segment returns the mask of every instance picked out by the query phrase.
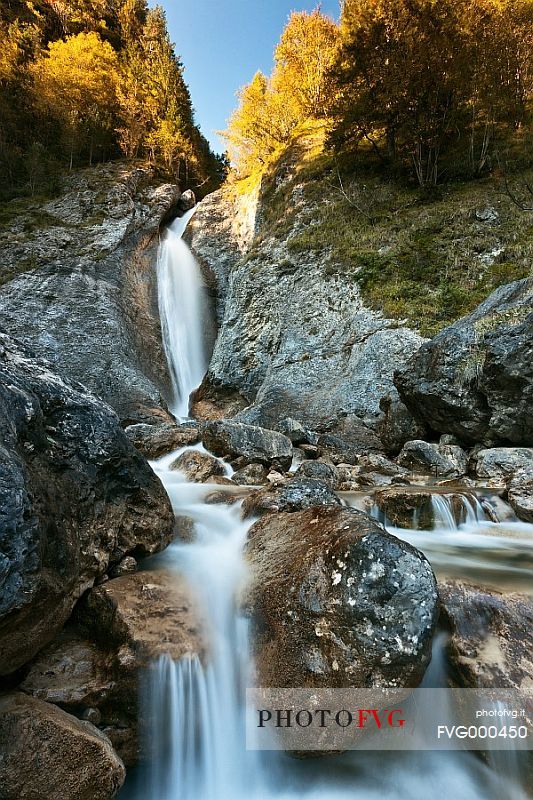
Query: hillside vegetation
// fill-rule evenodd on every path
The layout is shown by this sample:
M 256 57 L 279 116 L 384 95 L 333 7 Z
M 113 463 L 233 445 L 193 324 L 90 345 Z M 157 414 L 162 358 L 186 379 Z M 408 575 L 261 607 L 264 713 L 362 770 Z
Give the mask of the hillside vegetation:
M 226 192 L 243 194 L 260 185 L 261 213 L 256 252 L 265 237 L 287 238 L 288 253 L 315 253 L 330 272 L 341 271 L 356 280 L 368 305 L 429 335 L 471 310 L 498 285 L 530 274 L 533 254 L 533 136 L 531 121 L 533 90 L 533 1 L 523 0 L 345 0 L 339 26 L 318 11 L 292 14 L 276 49 L 274 69 L 270 78 L 259 73 L 240 92 L 240 102 L 225 131 L 233 166 Z
M 61 171 L 115 158 L 143 158 L 175 178 L 183 188 L 191 186 L 203 194 L 217 187 L 224 177 L 224 161 L 214 155 L 195 123 L 191 99 L 183 74 L 183 66 L 169 38 L 164 11 L 159 7 L 149 8 L 146 0 L 6 0 L 0 6 L 0 168 L 4 177 L 0 191 L 0 197 L 45 194 L 54 190 Z

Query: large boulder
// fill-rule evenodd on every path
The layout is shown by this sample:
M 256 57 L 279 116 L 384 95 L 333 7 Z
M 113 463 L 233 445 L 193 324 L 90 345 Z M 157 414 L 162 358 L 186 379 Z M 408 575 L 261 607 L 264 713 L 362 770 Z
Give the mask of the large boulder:
M 127 554 L 147 555 L 158 551 L 171 542 L 174 520 L 167 494 L 148 464 L 129 442 L 115 413 L 81 386 L 69 384 L 52 373 L 46 365 L 34 359 L 15 341 L 0 333 L 0 675 L 15 671 L 55 636 L 69 616 L 76 601 L 93 582 Z
M 505 594 L 457 581 L 448 581 L 438 585 L 443 620 L 449 630 L 448 654 L 454 670 L 454 677 L 460 685 L 469 688 L 494 689 L 525 689 L 530 687 L 533 668 L 533 601 L 529 595 Z
M 415 440 L 406 443 L 398 457 L 398 464 L 415 473 L 425 475 L 431 475 L 437 477 L 460 477 L 466 474 L 468 462 L 466 454 L 461 447 L 454 445 L 438 444 L 430 443 L 420 440 Z
M 125 422 L 160 421 L 167 418 L 159 388 L 169 386 L 168 372 L 162 346 L 157 301 L 156 270 L 158 231 L 162 218 L 174 207 L 179 197 L 178 186 L 160 181 L 149 167 L 109 163 L 62 177 L 59 196 L 46 201 L 31 200 L 0 233 L 3 276 L 0 280 L 0 327 L 27 343 L 38 355 L 47 359 L 61 376 L 81 382 L 111 405 Z
M 252 641 L 258 673 L 258 685 L 268 687 L 413 687 L 419 685 L 431 657 L 431 643 L 437 617 L 436 579 L 426 558 L 412 546 L 388 534 L 370 517 L 352 509 L 330 506 L 294 513 L 267 514 L 251 527 L 246 551 L 251 570 L 247 601 L 253 615 Z
M 99 800 L 112 800 L 125 780 L 124 766 L 113 750 L 109 739 L 90 723 L 81 721 L 56 707 L 18 692 L 0 695 L 0 795 L 3 800 Z
M 494 481 L 505 484 L 511 480 L 516 473 L 523 471 L 533 475 L 533 448 L 507 447 L 482 449 L 475 456 L 475 473 L 478 478 Z
M 170 423 L 162 423 L 158 425 L 151 425 L 140 423 L 126 427 L 126 434 L 134 446 L 147 458 L 156 459 L 177 449 L 195 444 L 199 441 L 200 433 L 197 425 L 190 423 L 178 425 Z
M 455 434 L 466 443 L 514 443 L 522 445 L 533 445 L 533 417 L 530 412 L 533 401 L 533 279 L 524 279 L 499 288 L 472 313 L 449 326 L 422 347 L 395 375 L 395 382 L 403 401 L 415 416 L 433 431 Z
M 143 671 L 158 657 L 167 654 L 176 660 L 187 654 L 197 654 L 203 657 L 205 646 L 201 631 L 203 627 L 192 592 L 180 576 L 165 571 L 146 571 L 107 582 L 95 588 L 83 599 L 77 612 L 77 625 L 69 625 L 54 642 L 41 651 L 32 664 L 20 688 L 38 699 L 57 704 L 71 713 L 93 720 L 105 733 L 126 765 L 134 764 L 142 753 L 139 725 L 140 692 Z
M 244 423 L 286 431 L 286 419 L 294 419 L 311 431 L 341 433 L 362 447 L 380 447 L 379 428 L 384 416 L 379 400 L 386 394 L 393 399 L 393 411 L 409 416 L 400 401 L 392 380 L 394 370 L 403 364 L 425 341 L 415 332 L 365 307 L 356 281 L 342 269 L 330 270 L 323 259 L 290 250 L 291 231 L 284 230 L 282 235 L 260 228 L 269 211 L 260 194 L 231 197 L 218 191 L 200 203 L 191 226 L 191 245 L 199 260 L 217 276 L 219 332 L 201 397 L 218 398 L 226 416 L 230 414 L 228 399 L 244 398 L 248 407 L 237 416 Z M 295 235 L 309 224 L 309 209 L 295 200 L 290 210 L 297 212 L 293 223 Z M 416 434 L 416 429 L 403 422 L 408 438 Z
M 233 461 L 238 461 L 239 469 L 251 463 L 258 463 L 268 466 L 275 466 L 285 471 L 289 469 L 292 463 L 293 449 L 292 444 L 289 438 L 278 432 L 255 426 L 224 420 L 205 423 L 201 429 L 202 439 L 206 447 L 216 455 L 222 457 L 226 457 Z

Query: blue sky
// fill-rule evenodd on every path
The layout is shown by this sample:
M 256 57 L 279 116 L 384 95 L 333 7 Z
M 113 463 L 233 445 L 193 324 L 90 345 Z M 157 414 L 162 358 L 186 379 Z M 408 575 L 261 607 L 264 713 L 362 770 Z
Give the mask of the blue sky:
M 311 10 L 317 6 L 317 0 L 158 0 L 166 10 L 170 35 L 185 66 L 185 78 L 190 88 L 197 122 L 216 151 L 223 151 L 224 145 L 215 132 L 223 128 L 236 103 L 235 93 L 243 84 L 248 83 L 259 68 L 266 73 L 271 71 L 273 51 L 291 11 Z M 322 11 L 338 19 L 339 0 L 322 0 Z

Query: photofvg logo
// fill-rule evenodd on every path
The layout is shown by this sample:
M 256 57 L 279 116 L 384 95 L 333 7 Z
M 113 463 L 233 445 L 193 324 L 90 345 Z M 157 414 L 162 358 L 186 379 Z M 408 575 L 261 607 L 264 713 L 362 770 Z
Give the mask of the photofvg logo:
M 247 749 L 304 751 L 385 750 L 531 750 L 533 709 L 533 695 L 531 691 L 450 689 L 248 689 L 247 694 Z
M 344 708 L 337 711 L 321 708 L 312 710 L 306 709 L 300 709 L 295 711 L 291 709 L 258 709 L 258 728 L 265 728 L 269 724 L 277 728 L 307 728 L 313 726 L 323 729 L 332 726 L 342 729 L 353 727 L 360 729 L 373 728 L 380 730 L 387 728 L 401 728 L 405 725 L 402 709 L 361 709 L 351 710 Z

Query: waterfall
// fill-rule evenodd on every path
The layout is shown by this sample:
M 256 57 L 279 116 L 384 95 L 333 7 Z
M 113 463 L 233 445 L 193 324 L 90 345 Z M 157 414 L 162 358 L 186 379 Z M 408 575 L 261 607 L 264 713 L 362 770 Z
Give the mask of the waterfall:
M 431 496 L 431 502 L 434 519 L 434 527 L 439 529 L 450 530 L 458 530 L 461 525 L 466 524 L 468 527 L 488 520 L 487 516 L 480 502 L 476 496 L 472 494 L 465 494 L 441 495 L 436 493 Z
M 174 542 L 158 559 L 164 567 L 181 573 L 199 597 L 209 647 L 204 661 L 192 653 L 175 662 L 163 655 L 150 667 L 141 713 L 147 722 L 149 763 L 121 795 L 126 800 L 331 800 L 424 800 L 429 795 L 452 794 L 464 800 L 500 800 L 500 787 L 491 771 L 471 754 L 458 752 L 350 753 L 342 757 L 293 761 L 282 753 L 246 751 L 245 738 L 245 687 L 254 685 L 247 621 L 240 615 L 238 597 L 247 573 L 243 551 L 249 524 L 241 521 L 239 505 L 207 504 L 207 495 L 220 486 L 189 483 L 183 474 L 169 468 L 180 450 L 151 464 L 165 486 L 176 514 L 190 517 L 195 523 L 195 537 L 191 543 Z M 162 240 L 158 260 L 159 300 L 164 341 L 175 393 L 173 410 L 178 418 L 187 415 L 189 393 L 200 382 L 205 368 L 202 345 L 201 280 L 197 264 L 181 237 L 191 214 L 174 223 Z M 458 528 L 447 499 L 439 497 L 434 506 L 436 519 L 449 530 L 431 532 L 393 531 L 404 537 L 423 537 L 414 542 L 433 556 L 432 548 L 440 536 L 460 540 L 464 533 L 452 533 Z M 442 685 L 445 666 L 442 644 L 436 641 L 434 668 L 427 673 L 424 684 Z M 525 796 L 509 775 L 507 800 L 524 800 Z M 465 497 L 464 517 L 477 522 L 479 510 Z
M 202 314 L 204 299 L 204 291 L 201 273 L 197 262 L 182 236 L 193 213 L 193 209 L 172 223 L 162 236 L 157 259 L 158 299 L 164 349 L 169 368 L 173 394 L 169 407 L 175 417 L 182 419 L 188 417 L 189 395 L 200 383 L 206 370 L 206 361 L 203 338 Z

